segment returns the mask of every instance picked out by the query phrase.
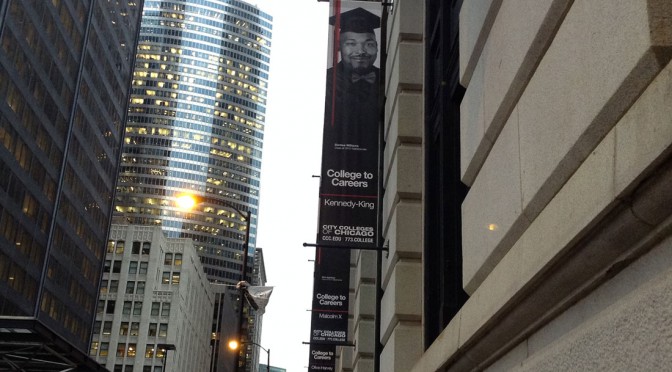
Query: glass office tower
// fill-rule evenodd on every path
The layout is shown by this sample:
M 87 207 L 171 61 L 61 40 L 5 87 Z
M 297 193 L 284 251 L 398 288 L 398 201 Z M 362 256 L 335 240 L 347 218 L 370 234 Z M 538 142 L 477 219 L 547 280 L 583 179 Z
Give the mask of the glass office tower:
M 187 237 L 193 239 L 209 279 L 214 282 L 235 283 L 240 279 L 247 225 L 246 214 L 250 212 L 249 263 L 253 259 L 259 191 L 259 185 L 270 51 L 272 17 L 247 3 L 234 0 L 177 0 L 169 1 L 147 0 L 144 6 L 122 164 L 116 197 L 116 212 L 124 216 L 129 223 L 161 226 L 168 237 Z M 176 197 L 185 193 L 199 196 L 199 201 L 192 210 L 184 211 L 175 205 Z
M 85 364 L 87 370 L 96 370 L 97 364 L 88 365 L 88 349 L 112 208 L 131 79 L 131 75 L 142 1 L 62 0 L 2 0 L 0 4 L 0 356 L 0 370 L 64 370 Z

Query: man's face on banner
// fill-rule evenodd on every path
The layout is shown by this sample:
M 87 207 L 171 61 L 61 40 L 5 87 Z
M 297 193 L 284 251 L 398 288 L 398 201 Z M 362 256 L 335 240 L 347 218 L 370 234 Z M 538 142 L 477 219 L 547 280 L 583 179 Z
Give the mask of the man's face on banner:
M 375 34 L 370 33 L 342 32 L 340 36 L 340 49 L 341 57 L 346 66 L 354 70 L 365 70 L 372 66 L 377 57 L 377 42 L 375 38 Z

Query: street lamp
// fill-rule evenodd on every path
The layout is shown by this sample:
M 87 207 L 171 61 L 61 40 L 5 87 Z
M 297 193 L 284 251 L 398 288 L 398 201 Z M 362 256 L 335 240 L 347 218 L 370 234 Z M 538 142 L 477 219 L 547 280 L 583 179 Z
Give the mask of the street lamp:
M 246 281 L 247 265 L 249 245 L 251 214 L 249 211 L 242 211 L 234 205 L 226 201 L 212 198 L 213 199 L 207 199 L 207 201 L 232 209 L 242 216 L 246 223 L 246 232 L 243 245 L 244 249 L 243 258 L 243 266 L 241 273 L 240 281 Z M 200 204 L 206 201 L 206 199 L 189 194 L 182 194 L 177 196 L 176 203 L 179 208 L 183 210 L 191 210 L 195 205 Z
M 234 205 L 226 201 L 212 198 L 207 199 L 190 194 L 182 194 L 177 196 L 176 201 L 176 205 L 183 210 L 191 210 L 196 204 L 200 204 L 206 201 L 232 209 L 238 213 L 246 221 L 246 231 L 243 244 L 243 263 L 240 278 L 240 282 L 247 282 L 248 261 L 249 241 L 250 235 L 251 215 L 250 211 L 243 212 Z M 241 285 L 240 290 L 239 318 L 238 337 L 242 343 L 243 341 L 244 302 L 243 300 L 245 288 Z M 239 363 L 239 354 L 236 357 L 236 367 Z
M 166 371 L 166 366 L 167 352 L 170 350 L 176 350 L 176 346 L 173 344 L 157 344 L 157 348 L 162 351 L 162 368 L 164 372 Z
M 234 350 L 238 350 L 241 345 L 250 344 L 254 345 L 258 347 L 267 353 L 267 372 L 270 372 L 270 348 L 266 349 L 259 344 L 254 342 L 249 341 L 245 342 L 240 342 L 240 343 L 236 340 L 230 340 L 228 344 L 229 349 Z

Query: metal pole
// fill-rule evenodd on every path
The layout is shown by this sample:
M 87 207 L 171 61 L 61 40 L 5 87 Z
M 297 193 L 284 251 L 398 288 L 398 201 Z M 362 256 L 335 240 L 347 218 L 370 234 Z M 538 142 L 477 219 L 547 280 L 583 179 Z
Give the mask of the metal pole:
M 270 347 L 267 351 L 267 372 L 270 372 Z
M 247 281 L 247 268 L 249 245 L 249 241 L 251 221 L 251 214 L 249 211 L 245 214 L 240 211 L 237 211 L 245 218 L 246 222 L 246 231 L 245 238 L 243 246 L 244 247 L 242 271 L 241 272 L 241 281 Z M 241 286 L 239 297 L 240 295 L 239 314 L 239 325 L 238 334 L 239 342 L 242 346 L 244 342 L 243 338 L 244 304 L 244 290 Z M 236 368 L 240 367 L 240 351 L 239 351 L 236 358 Z M 242 369 L 244 371 L 246 363 L 246 358 L 243 358 Z
M 382 1 L 381 28 L 381 51 L 379 97 L 379 116 L 378 139 L 379 148 L 378 159 L 378 189 L 377 232 L 377 244 L 378 248 L 376 258 L 375 301 L 374 344 L 374 372 L 380 372 L 382 350 L 383 346 L 381 342 L 381 320 L 383 288 L 382 287 L 382 249 L 379 248 L 384 245 L 383 228 L 383 218 L 384 182 L 383 178 L 384 172 L 384 165 L 385 143 L 384 135 L 385 121 L 385 110 L 386 98 L 385 94 L 387 51 L 387 30 L 388 10 L 389 2 Z

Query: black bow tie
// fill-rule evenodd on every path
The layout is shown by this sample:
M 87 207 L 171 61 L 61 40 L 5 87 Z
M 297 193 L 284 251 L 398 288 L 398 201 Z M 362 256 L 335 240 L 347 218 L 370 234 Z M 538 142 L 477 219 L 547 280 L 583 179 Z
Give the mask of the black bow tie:
M 375 81 L 376 76 L 375 72 L 370 72 L 370 73 L 362 75 L 355 73 L 352 74 L 352 82 L 355 83 L 359 81 L 360 80 L 364 80 L 369 83 L 374 83 Z

